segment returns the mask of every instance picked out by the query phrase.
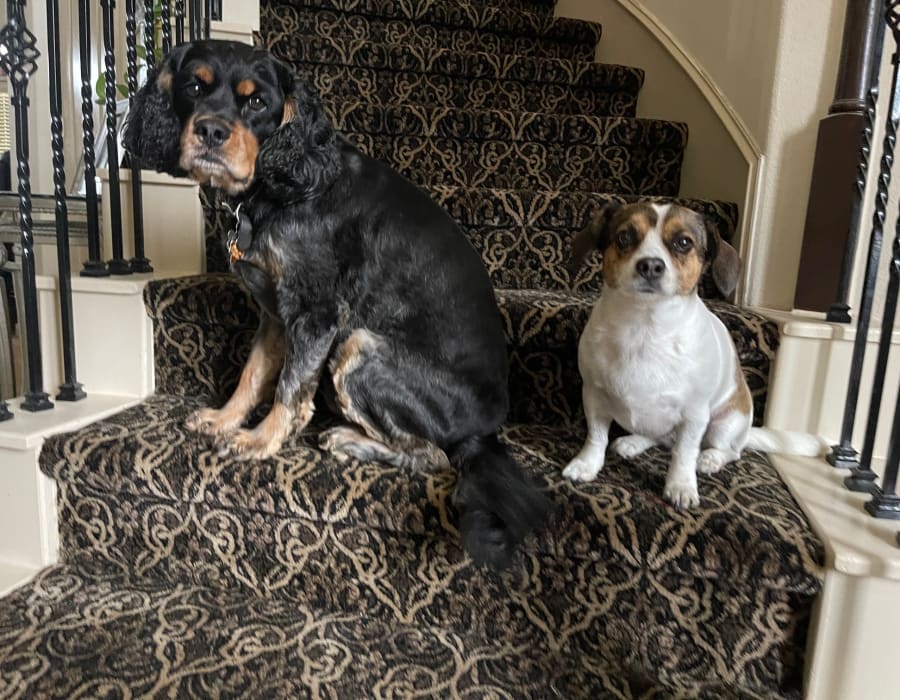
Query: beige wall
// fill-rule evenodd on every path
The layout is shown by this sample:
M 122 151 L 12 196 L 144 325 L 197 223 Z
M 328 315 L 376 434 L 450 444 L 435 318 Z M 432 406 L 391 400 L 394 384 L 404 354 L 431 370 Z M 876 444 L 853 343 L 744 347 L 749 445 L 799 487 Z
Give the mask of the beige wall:
M 757 142 L 764 146 L 767 132 L 771 103 L 771 94 L 778 44 L 783 2 L 778 0 L 679 0 L 675 4 L 670 0 L 640 0 L 640 4 L 658 18 L 709 75 L 738 113 Z
M 766 158 L 759 198 L 756 224 L 750 235 L 744 298 L 747 303 L 782 308 L 791 307 L 801 244 L 818 121 L 827 111 L 832 95 L 846 0 L 593 0 L 559 0 L 558 14 L 598 20 L 606 26 L 597 57 L 603 61 L 628 63 L 645 68 L 648 80 L 640 102 L 639 115 L 686 120 L 691 128 L 682 193 L 689 196 L 724 197 L 743 204 L 743 188 L 747 188 L 746 168 L 713 106 L 684 86 L 689 77 L 648 31 L 641 32 L 636 19 L 623 7 L 633 4 L 655 18 L 707 76 Z
M 644 69 L 646 74 L 638 105 L 638 116 L 686 122 L 691 128 L 682 176 L 681 193 L 686 196 L 724 199 L 742 203 L 748 175 L 747 163 L 722 122 L 712 110 L 696 85 L 647 28 L 639 22 L 616 0 L 557 0 L 557 14 L 604 23 L 604 33 L 597 50 L 597 61 L 637 66 Z M 703 164 L 711 161 L 718 162 L 715 175 L 711 176 Z

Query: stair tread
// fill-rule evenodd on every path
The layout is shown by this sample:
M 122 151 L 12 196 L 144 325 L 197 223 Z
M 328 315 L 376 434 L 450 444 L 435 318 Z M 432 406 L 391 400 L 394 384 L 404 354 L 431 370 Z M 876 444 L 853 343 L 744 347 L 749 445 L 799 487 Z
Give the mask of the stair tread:
M 455 481 L 454 471 L 438 469 L 424 474 L 356 460 L 340 465 L 316 447 L 316 437 L 321 423 L 290 437 L 274 458 L 249 463 L 218 455 L 209 441 L 187 431 L 183 424 L 189 413 L 210 400 L 158 393 L 136 406 L 78 431 L 48 438 L 41 455 L 41 468 L 64 488 L 67 483 L 81 484 L 97 491 L 159 502 L 199 504 L 246 515 L 234 517 L 286 517 L 320 525 L 339 524 L 390 533 L 457 542 L 450 500 Z M 750 452 L 716 476 L 700 476 L 701 505 L 693 511 L 679 512 L 665 502 L 661 495 L 668 460 L 660 449 L 630 461 L 611 456 L 601 478 L 588 484 L 572 484 L 561 477 L 561 469 L 580 446 L 580 436 L 569 428 L 534 425 L 508 425 L 502 433 L 518 461 L 543 483 L 556 502 L 555 520 L 535 545 L 534 556 L 628 564 L 708 580 L 753 581 L 753 585 L 798 592 L 818 591 L 822 551 L 803 514 L 766 457 Z
M 275 28 L 300 34 L 339 35 L 393 43 L 436 45 L 457 41 L 459 46 L 481 46 L 480 50 L 575 58 L 590 61 L 602 34 L 601 24 L 556 16 L 545 12 L 489 6 L 481 6 L 448 0 L 422 0 L 417 3 L 401 3 L 379 0 L 348 2 L 344 0 L 269 0 L 261 4 L 261 20 L 270 30 Z
M 336 37 L 311 37 L 267 30 L 262 26 L 261 37 L 263 45 L 312 81 L 324 98 L 330 95 L 386 104 L 413 102 L 474 108 L 489 107 L 629 116 L 634 116 L 637 98 L 643 79 L 643 70 L 629 67 L 568 60 L 510 55 L 498 56 L 482 52 L 469 52 L 352 40 Z
M 455 184 L 485 187 L 544 187 L 591 191 L 600 190 L 647 195 L 674 195 L 677 191 L 687 131 L 683 124 L 635 118 L 519 112 L 508 110 L 472 110 L 414 105 L 386 106 L 337 100 L 325 102 L 334 124 L 362 151 L 388 163 L 418 185 Z
M 424 73 L 435 73 L 474 78 L 504 78 L 532 83 L 546 83 L 595 88 L 606 87 L 610 85 L 639 90 L 643 81 L 644 71 L 639 68 L 614 64 L 512 55 L 499 56 L 477 51 L 457 51 L 442 48 L 432 49 L 411 47 L 403 44 L 386 44 L 356 39 L 296 36 L 284 34 L 265 35 L 267 48 L 277 55 L 312 64 L 330 64 L 363 67 L 375 66 Z
M 523 226 L 562 230 L 574 233 L 586 224 L 590 215 L 596 207 L 606 202 L 629 202 L 638 200 L 662 203 L 676 203 L 693 209 L 714 220 L 720 229 L 720 235 L 726 240 L 733 240 L 738 218 L 737 205 L 729 202 L 685 197 L 640 196 L 594 191 L 589 192 L 553 189 L 531 189 L 477 188 L 455 185 L 436 185 L 427 188 L 432 197 L 448 211 L 463 228 Z
M 561 696 L 661 697 L 677 692 L 698 698 L 758 697 L 753 691 L 713 680 L 672 684 L 611 665 L 599 658 L 548 649 L 533 637 L 488 639 L 471 634 L 383 618 L 320 609 L 302 602 L 260 597 L 240 591 L 134 582 L 119 578 L 93 579 L 63 565 L 42 570 L 34 580 L 0 600 L 0 676 L 17 697 L 93 697 L 97 695 L 204 697 L 401 697 L 415 689 L 420 696 L 542 697 L 551 691 Z

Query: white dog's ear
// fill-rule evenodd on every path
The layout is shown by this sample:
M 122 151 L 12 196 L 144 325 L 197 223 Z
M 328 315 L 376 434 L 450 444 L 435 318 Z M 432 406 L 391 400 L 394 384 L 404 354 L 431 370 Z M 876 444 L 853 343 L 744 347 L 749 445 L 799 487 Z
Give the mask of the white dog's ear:
M 612 219 L 622 205 L 615 202 L 608 202 L 593 213 L 587 225 L 573 237 L 571 255 L 567 268 L 572 278 L 578 272 L 588 254 L 593 250 L 597 249 L 602 250 L 609 244 Z
M 713 281 L 726 298 L 736 289 L 739 278 L 741 266 L 741 261 L 736 249 L 720 236 L 716 224 L 706 217 L 704 221 L 707 235 L 706 258 L 711 270 Z

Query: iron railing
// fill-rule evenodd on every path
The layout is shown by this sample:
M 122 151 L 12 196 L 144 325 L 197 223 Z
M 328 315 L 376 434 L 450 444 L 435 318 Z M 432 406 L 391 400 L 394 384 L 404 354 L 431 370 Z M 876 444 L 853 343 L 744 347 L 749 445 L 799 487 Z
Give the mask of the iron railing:
M 835 467 L 849 469 L 850 473 L 845 482 L 848 489 L 872 494 L 865 509 L 876 517 L 900 519 L 900 498 L 896 491 L 900 454 L 900 393 L 896 404 L 881 483 L 872 467 L 877 433 L 900 286 L 900 212 L 896 222 L 880 334 L 871 386 L 871 392 L 861 454 L 857 452 L 852 443 L 870 324 L 876 295 L 888 202 L 900 116 L 900 0 L 890 0 L 885 3 L 883 20 L 893 46 L 893 69 L 888 100 L 885 104 L 885 131 L 876 190 L 874 211 L 868 245 L 861 297 L 855 314 L 857 322 L 840 441 L 832 450 L 829 460 Z M 860 178 L 864 183 L 874 125 L 878 88 L 876 83 L 870 93 L 860 164 Z
M 80 274 L 87 276 L 125 275 L 153 270 L 145 254 L 140 166 L 133 158 L 126 165 L 131 173 L 133 258 L 125 261 L 118 142 L 116 39 L 116 0 L 77 0 L 79 30 L 77 39 L 80 67 L 80 94 L 72 96 L 81 106 L 81 152 L 84 174 L 84 197 L 67 193 L 64 154 L 63 95 L 61 74 L 59 0 L 46 0 L 48 37 L 46 47 L 40 47 L 26 23 L 25 0 L 7 0 L 7 23 L 0 32 L 0 66 L 8 76 L 14 117 L 15 165 L 18 192 L 16 224 L 19 239 L 12 246 L 0 239 L 2 267 L 18 276 L 13 290 L 22 316 L 16 320 L 24 330 L 25 389 L 22 410 L 39 411 L 54 407 L 44 387 L 35 264 L 35 244 L 30 169 L 31 142 L 28 134 L 29 78 L 37 71 L 39 59 L 45 59 L 50 93 L 50 152 L 53 166 L 54 238 L 56 250 L 64 380 L 55 399 L 74 402 L 87 395 L 77 379 L 71 282 L 70 235 L 73 226 L 86 231 L 87 256 Z M 221 18 L 221 3 L 172 0 L 125 0 L 126 93 L 130 104 L 139 82 L 138 23 L 142 24 L 144 59 L 149 69 L 156 64 L 158 47 L 167 53 L 173 44 L 210 36 L 211 20 Z M 102 255 L 99 198 L 96 185 L 97 164 L 94 107 L 95 76 L 90 72 L 95 49 L 91 31 L 91 12 L 100 12 L 102 27 L 104 92 L 101 97 L 109 176 L 108 190 L 112 256 L 104 262 Z M 0 397 L 0 421 L 13 417 L 8 404 Z M 67 37 L 66 46 L 75 45 L 76 37 Z M 0 372 L 0 382 L 7 380 L 8 373 Z M 77 221 L 73 222 L 71 209 L 77 210 Z

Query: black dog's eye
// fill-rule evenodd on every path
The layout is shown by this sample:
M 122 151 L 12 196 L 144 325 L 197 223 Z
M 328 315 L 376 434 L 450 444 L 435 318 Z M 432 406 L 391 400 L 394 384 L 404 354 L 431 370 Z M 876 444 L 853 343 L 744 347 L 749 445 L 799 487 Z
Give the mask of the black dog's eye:
M 257 95 L 252 95 L 249 99 L 247 104 L 250 109 L 254 111 L 260 111 L 266 108 L 266 104 L 262 98 Z
M 679 253 L 686 253 L 693 248 L 693 241 L 689 236 L 682 234 L 678 234 L 674 239 L 672 244 L 675 251 Z
M 636 235 L 633 229 L 628 228 L 617 232 L 615 239 L 615 244 L 619 249 L 624 250 L 633 246 L 636 241 Z
M 186 95 L 192 98 L 197 97 L 201 94 L 201 86 L 197 83 L 190 83 L 185 86 L 184 91 Z

